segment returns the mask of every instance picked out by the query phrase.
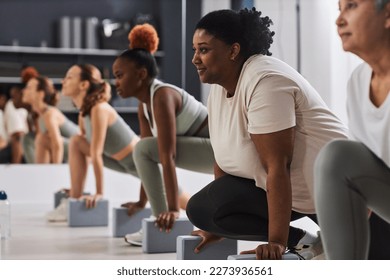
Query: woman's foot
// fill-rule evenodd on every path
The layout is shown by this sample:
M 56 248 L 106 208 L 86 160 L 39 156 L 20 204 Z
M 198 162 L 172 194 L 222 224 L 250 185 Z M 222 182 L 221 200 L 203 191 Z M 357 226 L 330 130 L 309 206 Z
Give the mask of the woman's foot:
M 58 206 L 53 210 L 48 213 L 46 217 L 48 222 L 66 222 L 68 219 L 68 205 L 69 201 L 68 198 L 63 198 Z
M 131 245 L 138 246 L 142 246 L 142 238 L 143 234 L 142 229 L 139 231 L 134 233 L 128 234 L 126 234 L 124 238 L 126 243 L 127 243 Z

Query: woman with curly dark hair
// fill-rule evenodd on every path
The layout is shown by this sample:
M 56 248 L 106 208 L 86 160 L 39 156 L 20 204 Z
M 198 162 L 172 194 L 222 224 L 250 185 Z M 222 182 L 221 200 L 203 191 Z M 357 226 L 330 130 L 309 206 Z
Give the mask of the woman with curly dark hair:
M 46 77 L 39 76 L 29 79 L 23 91 L 22 101 L 31 106 L 32 111 L 37 115 L 37 130 L 34 142 L 34 163 L 60 163 L 68 161 L 68 151 L 69 139 L 74 135 L 78 134 L 79 130 L 78 126 L 68 119 L 56 106 L 58 100 L 59 94 L 55 88 L 51 80 Z
M 158 40 L 157 33 L 151 24 L 136 25 L 129 34 L 130 44 L 130 49 L 123 52 L 115 61 L 113 65 L 113 72 L 116 79 L 116 89 L 121 97 L 136 97 L 139 101 L 138 114 L 142 139 L 137 145 L 134 152 L 134 160 L 141 180 L 143 184 L 158 226 L 161 230 L 170 231 L 179 215 L 179 210 L 180 203 L 184 209 L 189 197 L 182 192 L 180 193 L 176 171 L 176 167 L 197 172 L 212 174 L 214 159 L 209 137 L 206 107 L 185 90 L 171 84 L 165 83 L 157 79 L 157 65 L 152 53 L 157 50 Z M 126 235 L 125 239 L 129 244 L 140 245 L 142 240 L 142 232 Z M 162 172 L 158 169 L 161 163 Z
M 103 178 L 103 166 L 121 172 L 137 176 L 132 153 L 139 138 L 118 114 L 115 110 L 108 102 L 111 97 L 111 89 L 108 83 L 103 81 L 100 72 L 95 66 L 87 64 L 83 65 L 73 65 L 68 71 L 62 83 L 62 93 L 66 96 L 71 97 L 76 107 L 80 109 L 79 120 L 79 125 L 81 130 L 81 134 L 73 136 L 70 141 L 69 150 L 69 163 L 71 179 L 71 188 L 69 194 L 70 198 L 80 198 L 83 194 L 84 185 L 86 178 L 89 160 L 91 160 L 95 176 L 96 190 L 96 194 L 83 196 L 88 208 L 94 207 L 99 200 L 102 199 L 104 193 Z M 47 218 L 50 221 L 67 221 L 67 199 L 63 199 L 60 205 L 49 214 Z
M 286 250 L 290 249 L 306 259 L 313 258 L 322 252 L 321 242 L 318 235 L 302 229 L 290 226 L 290 222 L 306 216 L 316 221 L 315 209 L 312 194 L 313 180 L 312 176 L 314 159 L 319 151 L 327 142 L 337 138 L 346 138 L 347 130 L 337 117 L 330 111 L 314 88 L 295 70 L 280 60 L 271 57 L 269 49 L 273 41 L 274 32 L 270 31 L 271 20 L 254 9 L 244 9 L 238 12 L 230 10 L 221 10 L 212 12 L 203 17 L 196 26 L 193 38 L 194 57 L 192 61 L 197 69 L 201 82 L 212 84 L 208 101 L 208 106 L 210 137 L 216 161 L 215 166 L 215 180 L 191 198 L 187 206 L 187 215 L 194 225 L 201 229 L 192 233 L 202 237 L 202 242 L 196 247 L 195 252 L 199 251 L 204 245 L 224 237 L 228 238 L 268 242 L 259 245 L 256 249 L 242 253 L 254 253 L 258 259 L 281 259 Z

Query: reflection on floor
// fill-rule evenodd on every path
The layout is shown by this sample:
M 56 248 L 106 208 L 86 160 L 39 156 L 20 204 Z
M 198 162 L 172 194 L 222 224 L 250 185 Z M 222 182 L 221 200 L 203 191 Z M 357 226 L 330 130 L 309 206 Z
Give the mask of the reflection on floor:
M 72 228 L 68 227 L 66 223 L 47 223 L 45 219 L 45 214 L 51 210 L 52 205 L 30 205 L 12 205 L 11 212 L 11 239 L 1 241 L 1 250 L 0 259 L 21 260 L 78 260 L 126 260 L 134 259 L 141 260 L 149 259 L 151 260 L 176 259 L 176 253 L 158 254 L 142 254 L 142 247 L 133 247 L 124 242 L 124 238 L 113 238 L 110 226 L 108 227 L 88 227 Z
M 137 247 L 131 246 L 124 242 L 123 238 L 112 238 L 111 219 L 108 227 L 82 227 L 72 228 L 68 227 L 66 223 L 47 223 L 45 217 L 46 213 L 51 210 L 53 206 L 48 204 L 19 204 L 11 204 L 11 238 L 7 240 L 1 240 L 0 247 L 0 259 L 17 260 L 176 260 L 176 253 L 154 254 L 144 254 L 141 247 Z M 292 223 L 296 226 L 302 227 L 310 230 L 315 231 L 319 228 L 309 219 L 305 218 Z M 255 248 L 260 242 L 239 241 L 238 246 L 238 252 Z

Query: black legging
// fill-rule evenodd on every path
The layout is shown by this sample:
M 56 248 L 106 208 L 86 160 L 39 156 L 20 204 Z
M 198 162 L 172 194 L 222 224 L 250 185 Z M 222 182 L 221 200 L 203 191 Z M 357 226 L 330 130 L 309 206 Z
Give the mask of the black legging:
M 229 175 L 225 175 L 212 182 L 189 199 L 187 207 L 187 215 L 191 222 L 197 227 L 211 233 L 228 238 L 243 240 L 260 241 L 268 241 L 268 206 L 266 192 L 262 189 L 256 186 L 254 180 L 247 179 Z M 290 226 L 289 230 L 288 247 L 292 247 L 296 245 L 305 232 L 301 229 Z M 308 215 L 292 211 L 291 216 L 291 221 L 307 216 L 317 224 L 316 214 L 312 214 Z
M 2 149 L 0 149 L 0 164 L 11 163 L 12 159 L 12 152 L 11 145 L 8 145 Z
M 389 241 L 390 233 L 390 224 L 385 221 L 373 212 L 370 218 L 370 245 L 368 259 L 371 260 L 390 260 L 390 245 Z

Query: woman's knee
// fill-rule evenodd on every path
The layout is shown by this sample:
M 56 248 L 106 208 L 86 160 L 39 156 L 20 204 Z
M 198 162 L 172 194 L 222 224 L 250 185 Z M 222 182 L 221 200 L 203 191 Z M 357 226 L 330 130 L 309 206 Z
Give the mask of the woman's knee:
M 212 220 L 214 216 L 214 212 L 211 208 L 211 204 L 207 195 L 207 191 L 208 187 L 207 186 L 201 190 L 190 198 L 187 204 L 186 210 L 187 216 L 193 225 L 203 230 L 207 230 L 209 225 Z
M 84 137 L 80 135 L 73 135 L 69 140 L 69 144 L 68 151 L 69 149 L 69 154 L 81 151 L 83 146 L 85 146 L 86 142 L 85 144 L 86 140 L 85 137 Z
M 140 140 L 135 146 L 133 153 L 133 158 L 136 163 L 138 159 L 139 160 L 146 157 L 152 153 L 154 149 L 155 151 L 157 146 L 157 142 L 156 138 L 152 137 L 148 137 Z
M 69 149 L 73 149 L 77 148 L 79 144 L 81 139 L 80 140 L 81 136 L 79 135 L 76 135 L 72 136 L 69 140 Z
M 360 143 L 348 140 L 334 140 L 325 145 L 321 150 L 316 159 L 314 168 L 316 176 L 317 175 L 321 174 L 329 176 L 335 176 L 338 174 L 343 174 L 346 172 L 345 168 L 355 164 L 361 160 L 361 152 L 364 147 L 365 146 Z

